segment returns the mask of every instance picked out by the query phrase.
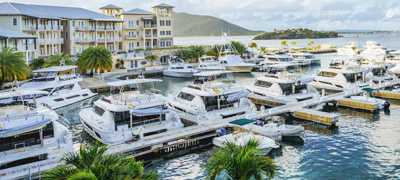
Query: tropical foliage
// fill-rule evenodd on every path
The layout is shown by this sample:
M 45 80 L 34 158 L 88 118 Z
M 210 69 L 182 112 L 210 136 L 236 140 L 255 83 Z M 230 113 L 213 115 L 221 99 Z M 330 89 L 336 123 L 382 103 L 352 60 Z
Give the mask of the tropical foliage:
M 225 148 L 223 148 L 212 157 L 206 167 L 207 179 L 215 180 L 223 171 L 229 176 L 227 179 L 234 180 L 247 180 L 254 179 L 256 180 L 269 179 L 273 178 L 276 173 L 278 169 L 277 167 L 271 159 L 265 156 L 259 156 L 255 155 L 260 151 L 256 149 L 261 143 L 255 140 L 251 140 L 244 146 L 238 146 L 231 142 L 224 142 Z
M 219 56 L 219 52 L 224 50 L 225 47 L 222 45 L 215 45 L 213 46 L 205 53 L 209 56 L 217 56 L 215 57 Z
M 143 161 L 137 161 L 131 156 L 124 154 L 113 154 L 105 155 L 107 148 L 105 145 L 100 145 L 100 143 L 96 143 L 92 148 L 87 148 L 81 145 L 79 152 L 70 152 L 64 155 L 62 159 L 65 163 L 48 172 L 43 175 L 43 179 L 53 180 L 58 179 L 67 180 L 76 180 L 80 179 L 87 180 L 111 180 L 115 179 L 122 180 L 133 179 L 142 180 L 140 179 L 149 180 L 159 179 L 161 177 L 153 171 L 148 172 L 144 172 Z
M 158 59 L 158 56 L 154 55 L 149 55 L 145 57 L 145 60 L 151 62 L 151 66 L 152 65 L 154 64 L 152 63 Z
M 285 39 L 281 41 L 281 46 L 286 47 L 284 46 L 288 46 L 287 42 L 288 43 Z
M 45 62 L 45 60 L 43 59 L 33 59 L 29 65 L 31 69 L 35 70 L 37 69 L 41 69 L 43 66 Z
M 247 46 L 253 50 L 253 48 L 257 48 L 259 46 L 254 42 L 250 42 L 249 46 Z
M 294 46 L 298 43 L 296 41 L 292 41 L 290 44 Z
M 312 46 L 314 43 L 314 41 L 310 41 L 307 45 L 308 46 Z
M 301 28 L 297 29 L 288 29 L 284 31 L 279 31 L 269 32 L 259 35 L 254 38 L 254 40 L 263 39 L 295 39 L 314 38 L 334 38 L 338 37 L 338 33 L 330 31 L 331 32 L 319 31 L 315 31 L 308 29 L 304 29 Z
M 241 53 L 247 50 L 246 46 L 242 43 L 238 41 L 232 41 L 231 43 L 232 45 L 236 50 L 239 54 L 243 54 Z
M 48 59 L 44 61 L 44 63 L 42 67 L 44 68 L 56 66 L 60 66 L 63 62 L 65 66 L 66 65 L 72 65 L 75 63 L 69 58 L 71 57 L 67 54 L 63 54 L 64 53 L 60 54 L 56 54 L 51 56 L 50 55 Z
M 120 67 L 121 69 L 124 68 L 124 60 L 119 59 L 118 58 L 116 62 L 118 63 L 115 64 L 115 68 L 119 69 Z
M 196 45 L 194 46 L 190 46 L 188 47 L 192 54 L 193 58 L 196 58 L 197 60 L 202 56 L 206 54 L 206 53 L 203 47 L 202 46 L 198 46 Z
M 22 52 L 18 52 L 13 48 L 8 47 L 4 46 L 0 52 L 0 88 L 4 88 L 4 82 L 9 81 L 13 81 L 16 77 L 19 81 L 20 80 L 26 79 L 30 74 L 30 68 L 26 63 L 24 59 L 25 57 Z
M 96 46 L 98 47 L 90 47 L 86 49 L 80 54 L 78 62 L 79 69 L 90 69 L 99 72 L 103 70 L 111 70 L 112 68 L 113 63 L 111 54 L 108 49 L 105 48 L 101 46 Z
M 261 46 L 260 49 L 260 54 L 263 53 L 267 53 L 269 51 L 267 51 L 265 46 Z
M 193 57 L 194 57 L 192 52 L 188 49 L 180 49 L 174 52 L 174 56 L 175 56 L 185 59 L 193 59 Z

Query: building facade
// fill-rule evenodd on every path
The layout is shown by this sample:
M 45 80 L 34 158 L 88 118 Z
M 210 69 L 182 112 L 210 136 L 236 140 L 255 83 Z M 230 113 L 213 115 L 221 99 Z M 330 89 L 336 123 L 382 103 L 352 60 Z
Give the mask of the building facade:
M 0 42 L 2 46 L 15 46 L 18 51 L 25 52 L 27 63 L 36 58 L 45 58 L 49 56 L 61 53 L 69 54 L 73 59 L 79 54 L 89 47 L 102 46 L 106 48 L 111 52 L 122 52 L 133 53 L 142 50 L 157 48 L 166 48 L 173 47 L 173 40 L 172 13 L 174 6 L 162 4 L 152 7 L 152 12 L 147 11 L 140 9 L 133 9 L 125 12 L 122 8 L 111 4 L 100 8 L 100 13 L 80 8 L 23 4 L 17 3 L 5 2 L 0 4 L 0 28 L 20 33 L 26 34 L 28 38 L 3 39 Z M 161 62 L 165 63 L 168 57 L 160 57 Z M 134 56 L 134 59 L 144 59 L 144 57 L 138 57 Z M 138 66 L 131 65 L 132 69 Z

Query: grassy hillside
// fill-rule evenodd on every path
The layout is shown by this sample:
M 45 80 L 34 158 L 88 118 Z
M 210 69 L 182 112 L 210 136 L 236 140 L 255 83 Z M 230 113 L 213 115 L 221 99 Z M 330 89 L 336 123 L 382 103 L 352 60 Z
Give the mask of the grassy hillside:
M 178 37 L 199 36 L 211 36 L 212 33 L 215 36 L 221 36 L 221 25 L 224 32 L 228 32 L 228 27 L 230 32 L 230 36 L 253 35 L 257 35 L 265 32 L 262 31 L 254 31 L 246 29 L 230 23 L 224 20 L 215 17 L 209 16 L 205 16 L 195 15 L 184 13 L 177 13 L 173 12 L 173 26 L 174 36 Z
M 283 32 L 269 32 L 262 34 L 259 35 L 254 38 L 254 40 L 258 40 L 275 39 L 296 39 L 315 38 L 337 38 L 339 33 L 331 31 L 327 32 L 315 31 L 307 29 L 303 29 L 301 28 L 296 30 L 294 29 L 290 29 L 286 30 Z

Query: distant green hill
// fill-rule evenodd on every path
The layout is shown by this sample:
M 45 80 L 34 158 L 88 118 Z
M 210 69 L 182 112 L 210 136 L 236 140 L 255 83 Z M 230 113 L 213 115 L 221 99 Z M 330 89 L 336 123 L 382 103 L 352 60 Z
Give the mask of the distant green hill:
M 249 30 L 233 24 L 221 19 L 215 17 L 209 16 L 194 15 L 185 13 L 177 13 L 173 12 L 173 26 L 174 36 L 178 37 L 201 36 L 211 36 L 212 33 L 215 36 L 221 36 L 221 25 L 224 32 L 228 32 L 229 27 L 230 36 L 258 35 L 259 34 L 264 33 L 264 31 L 255 31 Z

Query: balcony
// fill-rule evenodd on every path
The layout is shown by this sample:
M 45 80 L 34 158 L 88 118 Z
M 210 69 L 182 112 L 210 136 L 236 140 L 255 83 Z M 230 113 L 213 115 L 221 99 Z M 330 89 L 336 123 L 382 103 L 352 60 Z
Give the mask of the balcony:
M 86 31 L 87 30 L 86 27 L 82 26 L 76 26 L 75 29 L 75 31 Z
M 46 43 L 49 44 L 51 44 L 52 40 L 53 39 L 46 39 Z
M 60 40 L 61 44 L 64 44 L 64 38 L 61 38 Z
M 39 25 L 38 28 L 40 30 L 44 30 L 44 25 Z
M 53 39 L 53 43 L 59 43 L 59 39 L 58 38 L 54 38 L 56 39 Z
M 103 26 L 99 26 L 98 25 L 97 30 L 105 30 L 105 27 Z
M 136 25 L 126 25 L 126 29 L 137 29 L 139 27 Z
M 45 44 L 45 39 L 39 39 L 39 44 Z
M 120 37 L 116 37 L 115 36 L 114 41 L 122 41 L 122 38 Z
M 143 58 L 144 57 L 144 53 L 126 53 L 124 58 Z M 133 51 L 135 49 L 132 49 L 129 51 Z M 137 49 L 139 48 L 141 47 L 137 47 Z
M 87 30 L 91 31 L 95 31 L 96 29 L 96 27 L 94 26 L 87 26 Z
M 28 49 L 26 50 L 35 50 L 36 48 L 35 44 L 28 44 Z
M 105 38 L 97 38 L 97 41 L 100 42 L 105 42 Z
M 107 37 L 107 41 L 114 41 L 114 38 L 112 37 Z
M 149 38 L 153 37 L 149 34 L 145 34 L 144 36 L 143 34 L 143 38 Z
M 27 31 L 37 30 L 36 29 L 36 25 L 24 25 L 22 29 L 22 30 Z
M 157 38 L 157 34 L 153 34 L 152 36 L 153 38 Z
M 53 30 L 58 30 L 59 28 L 59 26 L 57 25 L 53 25 Z
M 139 38 L 135 35 L 126 35 L 125 39 L 136 39 Z
M 115 30 L 122 30 L 121 26 L 115 26 Z
M 51 30 L 52 28 L 51 27 L 53 26 L 49 25 L 46 25 L 45 28 L 47 30 Z
M 146 24 L 148 25 L 143 25 L 142 28 L 157 28 L 157 25 L 155 24 L 151 24 L 153 25 Z
M 24 44 L 22 45 L 18 45 L 17 48 L 18 51 L 33 50 L 35 50 L 36 49 L 35 44 L 26 44 L 28 45 Z
M 59 26 L 61 31 L 63 31 L 63 26 Z
M 79 43 L 90 43 L 95 41 L 95 38 L 78 38 L 74 40 L 76 41 L 74 42 Z

